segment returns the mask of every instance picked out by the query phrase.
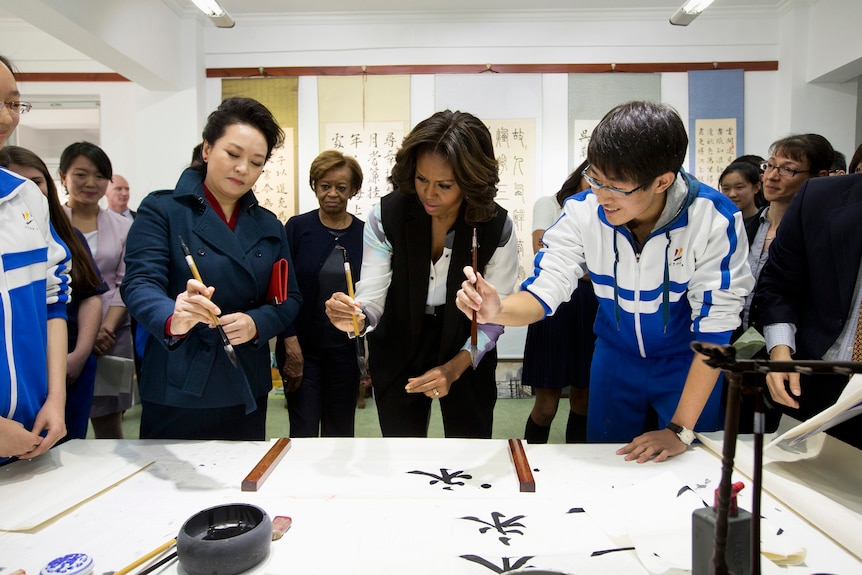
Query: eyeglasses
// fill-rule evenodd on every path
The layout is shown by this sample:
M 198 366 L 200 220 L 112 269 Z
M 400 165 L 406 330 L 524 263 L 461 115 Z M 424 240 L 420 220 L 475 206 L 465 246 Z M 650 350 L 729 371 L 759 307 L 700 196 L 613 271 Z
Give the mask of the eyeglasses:
M 629 196 L 645 186 L 642 185 L 638 186 L 628 191 L 610 186 L 606 186 L 601 184 L 592 177 L 586 173 L 591 167 L 591 165 L 587 165 L 585 169 L 581 173 L 582 177 L 586 180 L 590 187 L 596 190 L 601 189 L 605 189 L 625 196 Z
M 765 174 L 770 171 L 774 169 L 778 171 L 779 176 L 789 178 L 793 177 L 799 173 L 808 173 L 812 170 L 797 170 L 785 167 L 779 167 L 767 162 L 764 162 L 760 164 L 761 171 Z
M 25 114 L 31 110 L 32 104 L 27 102 L 15 101 L 7 101 L 9 102 L 0 101 L 0 109 L 1 111 L 4 107 L 8 107 L 11 113 L 18 114 Z

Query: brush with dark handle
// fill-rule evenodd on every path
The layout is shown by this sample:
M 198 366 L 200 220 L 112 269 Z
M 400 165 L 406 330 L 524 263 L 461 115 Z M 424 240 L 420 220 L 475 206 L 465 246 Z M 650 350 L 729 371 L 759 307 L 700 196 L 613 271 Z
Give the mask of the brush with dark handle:
M 478 332 L 477 311 L 473 310 L 472 314 L 471 333 L 471 342 L 470 349 L 471 361 L 474 368 L 476 368 L 478 352 Z M 472 265 L 474 273 L 478 273 L 477 268 L 478 251 L 477 234 L 476 228 L 474 226 L 472 234 Z

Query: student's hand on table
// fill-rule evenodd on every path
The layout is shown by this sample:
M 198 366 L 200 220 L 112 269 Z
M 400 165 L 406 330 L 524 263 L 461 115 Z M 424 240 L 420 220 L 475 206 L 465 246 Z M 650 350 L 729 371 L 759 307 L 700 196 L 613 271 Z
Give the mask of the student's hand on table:
M 766 380 L 770 394 L 774 401 L 783 405 L 798 409 L 799 405 L 795 398 L 801 396 L 800 374 L 796 372 L 787 373 L 775 372 L 771 372 L 766 375 Z M 789 346 L 784 345 L 778 345 L 773 348 L 770 353 L 770 359 L 774 361 L 791 361 L 792 359 Z
M 483 279 L 482 273 L 474 273 L 472 266 L 465 266 L 463 272 L 467 278 L 461 285 L 461 289 L 457 292 L 456 305 L 468 318 L 472 318 L 473 311 L 477 311 L 477 322 L 482 324 L 492 322 L 499 312 L 502 305 L 501 299 L 495 287 Z
M 635 460 L 639 463 L 645 463 L 651 459 L 655 462 L 660 462 L 686 451 L 687 447 L 674 432 L 668 429 L 646 432 L 635 438 L 628 444 L 616 451 L 617 455 L 625 455 L 625 461 Z
M 170 327 L 172 335 L 179 336 L 186 335 L 197 323 L 202 323 L 212 328 L 215 327 L 211 314 L 217 317 L 221 314 L 221 310 L 210 299 L 214 292 L 215 287 L 208 287 L 194 279 L 188 279 L 186 291 L 179 293 L 176 298 L 174 310 L 171 321 Z
M 238 345 L 246 343 L 254 339 L 258 333 L 256 325 L 253 319 L 247 314 L 243 312 L 234 312 L 236 313 L 227 314 L 219 318 L 219 322 L 232 345 Z
M 354 315 L 357 319 L 360 331 L 364 330 L 365 324 L 365 316 L 360 307 L 360 304 L 343 292 L 335 292 L 325 303 L 325 313 L 330 320 L 334 327 L 347 333 L 354 333 L 355 327 L 353 321 Z
M 284 382 L 284 389 L 285 393 L 290 393 L 296 391 L 300 386 L 303 374 L 304 359 L 300 345 L 296 336 L 292 336 L 284 339 L 284 346 L 286 354 L 286 358 L 281 371 Z

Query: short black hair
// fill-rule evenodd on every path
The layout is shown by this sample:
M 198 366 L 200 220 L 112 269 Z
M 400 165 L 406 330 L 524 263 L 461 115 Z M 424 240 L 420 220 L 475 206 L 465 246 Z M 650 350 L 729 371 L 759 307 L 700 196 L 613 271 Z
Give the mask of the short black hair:
M 109 180 L 113 177 L 112 166 L 111 162 L 107 154 L 98 146 L 92 143 L 86 141 L 82 141 L 71 144 L 64 149 L 61 155 L 58 169 L 60 174 L 61 178 L 66 174 L 73 160 L 79 156 L 83 156 L 87 158 L 94 164 L 100 175 Z
M 834 152 L 832 164 L 830 165 L 829 172 L 842 171 L 847 172 L 847 164 L 845 155 L 839 151 L 835 150 Z
M 582 173 L 589 165 L 588 160 L 585 159 L 569 176 L 555 195 L 556 200 L 561 208 L 564 204 L 566 199 L 584 190 L 589 189 L 589 185 L 585 185 L 584 179 Z
M 719 178 L 719 190 L 722 181 L 725 176 L 732 173 L 738 173 L 747 181 L 758 188 L 754 194 L 754 199 L 755 205 L 759 208 L 766 206 L 768 203 L 763 194 L 762 178 L 762 173 L 760 169 L 760 164 L 762 161 L 756 165 L 747 159 L 740 160 L 738 157 L 734 162 L 724 169 Z
M 628 181 L 644 186 L 651 184 L 658 176 L 671 171 L 675 176 L 682 167 L 688 145 L 688 138 L 683 121 L 675 110 L 667 105 L 644 101 L 631 101 L 617 106 L 608 112 L 593 131 L 588 147 L 588 162 L 610 179 Z
M 267 143 L 267 152 L 265 160 L 269 160 L 274 149 L 280 147 L 284 141 L 284 133 L 269 109 L 255 99 L 241 97 L 233 97 L 223 100 L 217 109 L 210 113 L 202 133 L 203 141 L 213 144 L 222 137 L 229 126 L 237 124 L 244 124 L 252 127 L 261 132 Z M 202 163 L 199 167 L 193 164 L 195 158 L 193 153 L 193 163 L 190 167 L 206 173 L 206 164 Z
M 733 163 L 743 162 L 747 162 L 753 164 L 762 175 L 761 165 L 766 161 L 762 156 L 751 154 L 747 155 L 743 155 L 736 158 Z

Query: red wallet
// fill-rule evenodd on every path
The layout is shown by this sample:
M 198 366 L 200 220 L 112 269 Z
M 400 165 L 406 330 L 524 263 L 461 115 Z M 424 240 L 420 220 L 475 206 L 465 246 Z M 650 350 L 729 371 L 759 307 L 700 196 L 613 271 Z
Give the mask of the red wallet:
M 272 268 L 270 280 L 267 292 L 266 301 L 276 305 L 281 303 L 286 300 L 287 296 L 288 276 L 288 263 L 286 259 L 282 258 L 275 262 Z

